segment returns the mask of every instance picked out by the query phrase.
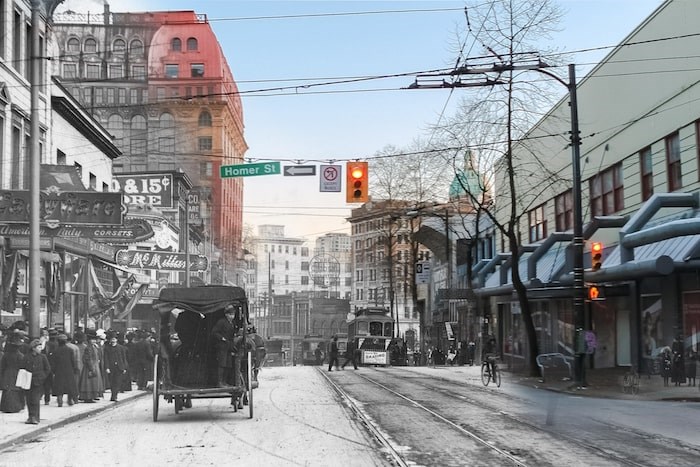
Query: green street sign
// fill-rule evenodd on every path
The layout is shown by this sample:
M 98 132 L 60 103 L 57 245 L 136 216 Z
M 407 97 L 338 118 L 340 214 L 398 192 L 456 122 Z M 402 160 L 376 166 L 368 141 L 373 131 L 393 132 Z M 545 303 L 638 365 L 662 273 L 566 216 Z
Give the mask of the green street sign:
M 281 173 L 280 162 L 265 162 L 261 163 L 220 166 L 220 178 L 244 177 L 279 174 Z

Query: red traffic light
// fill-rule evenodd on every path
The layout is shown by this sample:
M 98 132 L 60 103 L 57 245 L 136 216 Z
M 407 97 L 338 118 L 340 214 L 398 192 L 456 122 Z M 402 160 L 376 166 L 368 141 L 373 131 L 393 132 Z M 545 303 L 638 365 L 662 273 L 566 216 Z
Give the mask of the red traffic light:
M 346 202 L 351 203 L 363 203 L 369 201 L 368 190 L 368 162 L 348 162 L 346 165 Z

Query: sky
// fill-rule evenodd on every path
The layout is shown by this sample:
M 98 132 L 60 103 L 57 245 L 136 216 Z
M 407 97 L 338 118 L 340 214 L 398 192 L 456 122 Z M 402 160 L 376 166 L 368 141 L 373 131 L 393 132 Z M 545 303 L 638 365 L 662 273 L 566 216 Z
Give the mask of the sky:
M 249 148 L 245 156 L 251 162 L 280 161 L 283 166 L 333 164 L 345 165 L 345 161 L 367 159 L 388 146 L 405 149 L 417 138 L 430 139 L 429 126 L 454 113 L 464 90 L 404 90 L 413 82 L 416 72 L 453 67 L 460 38 L 466 27 L 464 8 L 486 0 L 301 1 L 244 0 L 120 0 L 109 3 L 112 12 L 176 10 L 191 10 L 206 15 L 218 39 L 242 95 L 246 142 Z M 285 225 L 286 236 L 313 238 L 328 233 L 350 233 L 349 211 L 359 205 L 346 205 L 344 193 L 319 192 L 319 177 L 270 175 L 245 178 L 244 223 L 255 227 L 264 224 Z M 664 1 L 660 0 L 558 0 L 565 12 L 560 32 L 545 42 L 546 47 L 569 51 L 616 45 Z M 103 0 L 66 0 L 56 11 L 103 12 Z M 572 54 L 578 77 L 606 55 L 607 49 L 597 52 Z M 390 79 L 368 81 L 357 84 L 328 85 L 306 88 L 302 85 L 333 82 L 351 77 L 395 75 L 408 74 Z M 301 87 L 265 92 L 260 90 L 291 86 Z M 482 54 L 482 50 L 473 50 L 472 56 Z

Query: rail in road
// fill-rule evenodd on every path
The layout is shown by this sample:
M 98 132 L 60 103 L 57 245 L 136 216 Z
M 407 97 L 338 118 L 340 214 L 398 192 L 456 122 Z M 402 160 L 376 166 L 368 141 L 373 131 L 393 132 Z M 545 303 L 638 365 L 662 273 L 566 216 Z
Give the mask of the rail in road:
M 628 427 L 599 421 L 585 416 L 554 425 L 551 416 L 557 409 L 558 395 L 553 395 L 548 406 L 538 409 L 529 401 L 496 388 L 482 386 L 480 379 L 457 381 L 424 374 L 400 367 L 382 368 L 363 367 L 360 371 L 328 372 L 318 370 L 343 399 L 361 418 L 368 429 L 383 446 L 395 465 L 501 465 L 532 466 L 573 464 L 602 466 L 609 465 L 649 466 L 658 465 L 697 465 L 698 449 L 673 440 L 663 439 L 636 432 Z M 533 417 L 533 413 L 542 414 L 544 409 L 547 421 Z

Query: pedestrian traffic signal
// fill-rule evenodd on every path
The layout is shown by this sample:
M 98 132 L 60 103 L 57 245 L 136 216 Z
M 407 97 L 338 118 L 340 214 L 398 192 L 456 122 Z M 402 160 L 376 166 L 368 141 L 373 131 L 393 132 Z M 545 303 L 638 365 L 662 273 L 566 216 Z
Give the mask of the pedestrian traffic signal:
M 588 295 L 589 300 L 596 300 L 598 299 L 600 295 L 600 291 L 598 287 L 596 286 L 589 286 Z
M 369 201 L 368 192 L 368 162 L 347 162 L 346 167 L 346 203 L 363 203 Z
M 594 285 L 590 285 L 588 288 L 588 300 L 593 301 L 601 301 L 605 300 L 605 292 L 603 286 Z
M 592 271 L 598 271 L 602 267 L 603 255 L 603 246 L 601 242 L 593 242 L 591 245 L 591 267 Z

